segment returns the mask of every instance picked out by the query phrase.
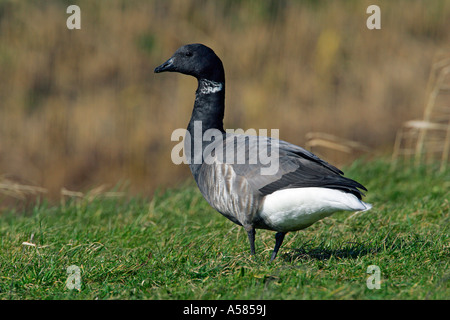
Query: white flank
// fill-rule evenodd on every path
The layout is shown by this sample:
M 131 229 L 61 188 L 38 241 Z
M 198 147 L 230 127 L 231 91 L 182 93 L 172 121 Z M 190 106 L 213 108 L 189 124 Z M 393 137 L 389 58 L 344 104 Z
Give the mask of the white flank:
M 370 210 L 372 206 L 358 199 L 355 195 L 338 190 L 326 188 L 313 187 L 309 188 L 296 188 L 280 190 L 266 196 L 263 204 L 259 213 L 260 216 L 267 225 L 277 231 L 285 232 L 299 230 L 307 227 L 319 220 L 331 215 L 337 211 L 365 211 Z

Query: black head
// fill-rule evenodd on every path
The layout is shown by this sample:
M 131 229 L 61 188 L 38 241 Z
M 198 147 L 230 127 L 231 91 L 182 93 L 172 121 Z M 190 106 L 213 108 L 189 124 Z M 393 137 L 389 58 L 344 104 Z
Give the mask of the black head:
M 166 62 L 154 69 L 154 73 L 158 73 L 167 71 L 170 72 L 177 72 L 196 77 L 198 79 L 205 79 L 220 82 L 224 82 L 224 71 L 222 63 L 213 50 L 202 44 L 189 44 L 179 48 Z

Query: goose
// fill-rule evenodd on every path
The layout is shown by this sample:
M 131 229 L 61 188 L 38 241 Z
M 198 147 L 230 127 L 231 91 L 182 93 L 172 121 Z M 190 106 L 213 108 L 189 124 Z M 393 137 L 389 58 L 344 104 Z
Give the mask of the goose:
M 212 207 L 228 219 L 244 228 L 247 233 L 250 246 L 250 255 L 255 256 L 255 229 L 263 229 L 275 231 L 275 245 L 269 260 L 274 261 L 287 233 L 304 229 L 316 222 L 329 216 L 338 211 L 366 211 L 371 209 L 372 205 L 362 201 L 363 191 L 368 191 L 362 184 L 343 176 L 343 172 L 305 149 L 287 142 L 270 137 L 231 133 L 225 130 L 223 124 L 225 105 L 225 74 L 222 62 L 212 49 L 200 43 L 195 43 L 182 46 L 165 62 L 154 69 L 154 73 L 175 72 L 195 77 L 198 82 L 193 109 L 184 140 L 187 162 L 198 187 L 203 196 Z M 268 155 L 275 159 L 276 166 L 269 174 L 262 169 L 270 169 L 268 163 L 259 158 L 253 161 L 251 156 L 257 154 L 262 145 L 266 147 Z M 232 149 L 233 155 L 224 159 L 223 154 Z M 203 138 L 211 131 L 214 138 Z M 240 154 L 245 161 L 237 161 Z M 207 149 L 214 152 L 206 153 Z

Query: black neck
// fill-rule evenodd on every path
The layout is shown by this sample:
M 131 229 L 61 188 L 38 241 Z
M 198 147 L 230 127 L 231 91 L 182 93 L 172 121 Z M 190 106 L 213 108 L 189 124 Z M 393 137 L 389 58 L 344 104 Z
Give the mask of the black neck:
M 196 179 L 196 174 L 201 164 L 194 163 L 195 154 L 194 150 L 194 146 L 202 146 L 201 151 L 202 153 L 204 149 L 211 141 L 203 141 L 203 135 L 206 130 L 211 129 L 216 129 L 223 133 L 225 132 L 223 127 L 225 90 L 225 84 L 222 82 L 216 82 L 204 79 L 199 79 L 194 106 L 191 118 L 187 129 L 190 135 L 191 149 L 191 153 L 186 155 L 190 158 L 190 168 Z M 197 157 L 197 162 L 199 162 Z
M 194 121 L 202 121 L 202 133 L 209 129 L 217 129 L 224 132 L 223 126 L 225 90 L 225 86 L 224 83 L 214 82 L 209 80 L 199 79 L 194 106 L 190 121 L 188 127 L 188 131 L 192 133 Z

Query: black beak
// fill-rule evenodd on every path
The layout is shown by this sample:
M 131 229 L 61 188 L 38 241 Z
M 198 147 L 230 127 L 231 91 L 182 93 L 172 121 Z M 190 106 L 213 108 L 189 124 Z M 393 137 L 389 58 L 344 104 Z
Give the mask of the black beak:
M 174 58 L 171 58 L 159 66 L 154 69 L 154 72 L 157 73 L 168 71 L 176 71 L 175 68 L 174 63 L 173 65 Z

